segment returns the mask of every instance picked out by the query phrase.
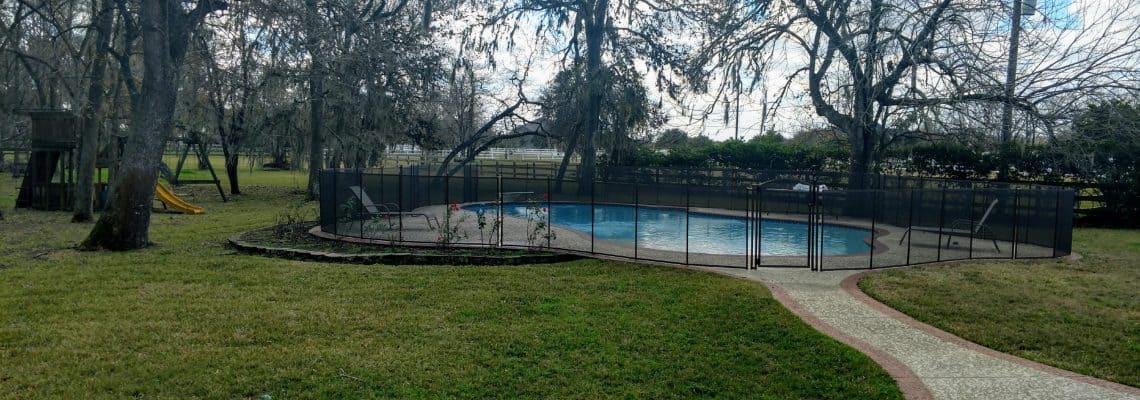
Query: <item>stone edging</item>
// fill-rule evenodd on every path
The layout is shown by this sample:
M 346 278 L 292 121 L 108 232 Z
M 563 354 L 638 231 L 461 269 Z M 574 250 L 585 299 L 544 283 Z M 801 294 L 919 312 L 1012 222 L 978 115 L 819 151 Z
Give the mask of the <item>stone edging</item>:
M 502 266 L 553 263 L 577 260 L 580 256 L 556 253 L 510 256 L 464 255 L 398 253 L 373 253 L 351 254 L 265 246 L 247 242 L 242 239 L 244 232 L 232 236 L 228 239 L 229 245 L 242 252 L 296 260 L 359 264 L 416 265 L 498 265 Z
M 1140 389 L 1126 385 L 1097 378 L 1043 364 L 989 348 L 962 338 L 915 319 L 878 301 L 861 290 L 858 286 L 858 282 L 869 273 L 878 271 L 865 271 L 850 275 L 843 280 L 840 285 L 844 291 L 856 299 L 866 304 L 875 310 L 912 327 L 945 341 L 995 358 L 1038 370 L 1053 375 L 1132 395 L 1140 396 Z

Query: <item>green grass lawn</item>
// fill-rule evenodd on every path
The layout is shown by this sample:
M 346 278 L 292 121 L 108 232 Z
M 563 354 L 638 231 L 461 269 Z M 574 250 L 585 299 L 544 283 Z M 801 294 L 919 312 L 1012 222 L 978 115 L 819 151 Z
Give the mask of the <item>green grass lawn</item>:
M 235 254 L 222 243 L 232 233 L 271 224 L 279 213 L 300 201 L 293 188 L 246 186 L 247 195 L 223 204 L 210 187 L 176 190 L 190 202 L 207 208 L 206 215 L 154 214 L 152 236 L 157 246 L 129 253 L 77 252 L 71 249 L 91 226 L 68 224 L 69 214 L 11 210 L 11 202 L 3 203 L 7 218 L 0 228 L 0 397 L 20 399 L 114 397 L 165 398 L 366 398 L 405 397 L 423 398 L 610 397 L 645 398 L 901 398 L 894 381 L 866 356 L 815 331 L 780 306 L 760 284 L 701 272 L 591 260 L 545 266 L 491 267 L 360 266 L 297 262 Z M 279 184 L 290 180 L 283 176 L 263 175 L 249 181 Z M 10 181 L 0 181 L 0 197 L 12 193 Z
M 262 170 L 259 166 L 249 167 L 250 160 L 245 157 L 239 157 L 238 180 L 240 185 L 264 185 L 280 187 L 305 188 L 308 180 L 308 170 L 300 171 L 278 170 Z M 192 157 L 188 157 L 179 176 L 180 179 L 211 179 L 209 170 L 198 170 L 196 160 Z M 226 177 L 224 159 L 221 155 L 211 155 L 210 162 L 223 186 L 228 191 L 228 178 Z M 163 157 L 163 161 L 170 167 L 171 171 L 175 170 L 180 155 L 168 154 Z
M 1021 262 L 986 261 L 942 267 L 936 266 L 886 271 L 867 275 L 859 284 L 869 295 L 917 319 L 987 347 L 1065 369 L 1133 386 L 1140 387 L 1140 231 L 1080 229 L 1074 232 L 1074 249 L 1084 257 L 1076 262 L 1055 261 Z

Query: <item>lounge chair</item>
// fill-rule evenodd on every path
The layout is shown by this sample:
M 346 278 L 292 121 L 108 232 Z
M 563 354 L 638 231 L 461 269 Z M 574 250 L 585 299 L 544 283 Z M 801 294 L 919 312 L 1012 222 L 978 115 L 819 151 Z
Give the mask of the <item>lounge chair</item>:
M 998 201 L 998 199 L 994 199 L 989 205 L 983 216 L 979 220 L 975 221 L 964 219 L 959 219 L 952 222 L 950 228 L 913 226 L 908 228 L 900 238 L 899 242 L 900 246 L 902 243 L 912 231 L 916 231 L 942 234 L 947 236 L 946 245 L 948 249 L 954 236 L 973 238 L 988 239 L 992 241 L 996 251 L 1000 252 L 996 238 L 992 231 L 985 223 Z
M 520 199 L 525 201 L 529 196 L 532 196 L 536 193 L 532 191 L 521 191 L 517 192 L 503 192 L 499 194 L 503 202 L 515 202 L 520 200 Z
M 403 217 L 401 216 L 412 217 L 423 217 L 429 229 L 434 229 L 439 226 L 438 219 L 434 216 L 423 213 L 411 212 L 401 212 L 396 204 L 392 203 L 382 204 L 379 205 L 373 202 L 367 194 L 360 186 L 350 186 L 350 189 L 353 193 L 360 201 L 365 212 L 371 216 Z M 431 225 L 434 220 L 435 226 Z

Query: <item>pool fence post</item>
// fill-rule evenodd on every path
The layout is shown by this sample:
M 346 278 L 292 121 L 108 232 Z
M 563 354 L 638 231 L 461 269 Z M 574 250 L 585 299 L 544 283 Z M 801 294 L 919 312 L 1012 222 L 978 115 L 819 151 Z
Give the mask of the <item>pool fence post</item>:
M 815 249 L 815 244 L 812 239 L 815 238 L 815 215 L 811 212 L 815 209 L 814 198 L 812 195 L 812 191 L 815 186 L 811 180 L 806 181 L 809 186 L 807 190 L 807 246 L 807 266 L 808 270 L 815 271 L 815 265 L 812 261 L 812 253 Z
M 689 250 L 689 231 L 690 219 L 689 215 L 690 211 L 690 186 L 685 184 L 685 263 L 687 266 L 690 262 Z
M 398 170 L 398 200 L 397 204 L 399 209 L 397 210 L 398 222 L 398 242 L 403 243 L 403 220 L 404 198 L 403 190 L 404 184 L 403 185 L 404 173 L 404 167 L 401 165 Z
M 450 191 L 450 174 L 445 173 L 443 177 L 444 191 L 445 222 L 444 231 L 442 233 L 447 242 L 446 244 L 449 245 L 454 244 L 450 242 L 456 238 L 451 237 L 452 217 L 458 218 L 457 211 L 451 208 Z
M 758 201 L 757 208 L 756 245 L 755 260 L 754 262 L 757 267 L 762 266 L 763 232 L 762 230 L 763 226 L 764 199 L 763 195 L 764 191 L 762 186 L 757 186 Z
M 1056 193 L 1054 216 L 1053 232 L 1052 249 L 1052 258 L 1057 258 L 1057 249 L 1058 235 L 1060 216 L 1060 203 L 1062 190 L 1057 188 Z
M 942 242 L 945 218 L 945 212 L 946 187 L 944 185 L 941 189 L 939 221 L 939 233 L 936 252 L 936 261 L 941 261 Z M 950 238 L 948 238 L 947 249 L 949 249 L 949 242 Z
M 815 199 L 816 205 L 814 214 L 816 223 L 815 251 L 815 260 L 818 271 L 823 271 L 823 249 L 824 251 L 823 237 L 826 227 L 825 228 L 826 212 L 823 191 L 819 189 L 819 180 L 817 176 L 816 181 Z
M 749 219 L 750 225 L 750 239 L 749 247 L 748 262 L 752 269 L 758 269 L 757 258 L 759 254 L 759 246 L 757 245 L 759 229 L 758 229 L 760 214 L 760 210 L 758 202 L 759 184 L 753 183 L 749 188 L 748 192 L 750 211 Z
M 807 194 L 808 196 L 807 207 L 807 234 L 808 232 L 807 244 L 806 261 L 810 271 L 816 271 L 813 257 L 814 253 L 815 225 L 814 215 L 815 205 L 815 198 L 814 194 L 815 188 L 815 182 L 814 179 L 808 182 L 810 186 Z
M 1020 194 L 1020 189 L 1014 189 L 1013 216 L 1013 224 L 1011 246 L 1011 259 L 1016 259 L 1017 256 L 1019 229 Z
M 745 270 L 751 270 L 753 266 L 751 261 L 753 242 L 752 238 L 753 228 L 752 220 L 753 216 L 754 201 L 752 197 L 752 186 L 750 185 L 745 187 L 744 194 L 746 210 L 745 215 L 745 241 L 746 241 L 744 250 L 745 262 Z
M 754 242 L 755 250 L 753 256 L 753 263 L 757 269 L 764 264 L 762 263 L 763 223 L 764 208 L 763 195 L 763 189 L 762 184 L 757 184 L 756 189 L 756 197 L 755 244 Z
M 659 205 L 663 204 L 661 200 L 661 193 L 662 189 L 661 184 L 657 183 L 654 185 L 655 191 L 655 204 Z
M 908 215 L 907 230 L 905 233 L 907 236 L 907 243 L 906 262 L 904 265 L 911 265 L 911 259 L 912 243 L 914 235 L 912 230 L 913 226 L 915 194 L 915 189 L 910 189 L 910 192 L 908 208 Z
M 754 195 L 754 186 L 750 184 L 745 188 L 746 210 L 746 215 L 745 220 L 746 224 L 745 269 L 750 270 L 755 269 L 752 260 L 755 240 L 754 233 L 755 202 Z
M 596 201 L 595 194 L 596 190 L 590 190 L 590 214 L 591 220 L 590 243 L 590 253 L 594 255 L 595 249 L 595 239 L 596 233 L 595 229 L 596 209 Z
M 633 186 L 634 190 L 634 250 L 634 260 L 638 260 L 638 247 L 639 239 L 638 241 L 639 225 L 639 185 L 635 182 Z
M 503 247 L 503 239 L 505 227 L 505 220 L 503 212 L 503 178 L 500 173 L 497 177 L 498 199 L 497 205 L 498 209 L 497 217 L 499 222 L 498 233 L 498 247 Z
M 825 247 L 823 239 L 826 231 L 826 220 L 827 210 L 824 201 L 824 191 L 819 189 L 819 178 L 815 178 L 816 184 L 816 218 L 818 222 L 817 227 L 816 250 L 816 261 L 818 270 L 823 272 L 823 254 Z M 860 185 L 864 182 L 860 181 Z
M 814 174 L 812 178 L 812 186 L 816 189 L 812 191 L 812 226 L 814 230 L 812 237 L 812 261 L 816 271 L 823 271 L 823 258 L 820 257 L 823 252 L 822 238 L 823 236 L 823 199 L 821 195 L 819 175 Z
M 817 183 L 814 174 L 809 182 L 810 187 L 808 192 L 809 200 L 808 214 L 809 234 L 809 248 L 808 257 L 809 269 L 813 271 L 819 271 L 815 256 L 817 247 L 818 229 L 816 215 L 818 208 L 816 193 L 817 187 Z
M 359 219 L 359 237 L 364 239 L 364 232 L 363 232 L 365 223 L 363 207 L 363 201 L 357 201 L 356 218 Z M 356 171 L 357 173 L 357 181 L 362 198 L 366 196 L 366 186 L 364 183 L 363 174 L 362 170 L 358 168 Z
M 812 184 L 813 190 L 811 195 L 813 199 L 812 215 L 813 235 L 813 262 L 817 271 L 823 271 L 822 258 L 822 252 L 823 248 L 822 243 L 823 224 L 825 215 L 822 202 L 822 192 L 819 188 L 819 178 L 818 174 L 813 174 Z
M 383 167 L 381 167 L 379 175 L 379 181 L 380 185 L 379 189 L 380 201 L 382 203 L 387 203 L 384 201 L 388 193 L 386 185 L 387 179 L 386 181 Z M 391 227 L 389 223 L 388 228 Z
M 976 189 L 972 184 L 971 184 L 970 191 L 970 198 L 967 203 L 969 208 L 969 220 L 971 221 L 971 225 L 973 225 L 975 218 Z M 969 235 L 969 240 L 968 259 L 973 259 L 972 253 L 973 249 L 975 235 Z
M 328 193 L 332 193 L 333 205 L 340 204 L 341 203 L 336 203 L 336 191 L 340 191 L 340 185 L 337 185 L 336 170 L 326 170 L 322 171 L 328 179 L 322 180 L 318 183 L 318 189 L 323 188 L 328 189 Z M 333 218 L 336 218 L 333 222 L 333 234 L 340 235 L 341 233 L 341 221 L 344 220 L 344 215 L 341 215 L 341 207 L 337 206 L 333 208 Z
M 871 241 L 870 245 L 868 269 L 874 269 L 874 258 L 876 238 L 876 227 L 878 195 L 881 191 L 877 189 L 871 191 L 871 208 L 872 206 L 871 215 Z
M 548 249 L 552 248 L 551 229 L 552 218 L 553 210 L 551 206 L 551 199 L 552 195 L 551 190 L 551 178 L 548 174 L 546 178 L 546 190 L 545 194 L 546 206 L 546 219 L 547 217 L 546 226 L 547 230 L 546 235 L 546 243 Z

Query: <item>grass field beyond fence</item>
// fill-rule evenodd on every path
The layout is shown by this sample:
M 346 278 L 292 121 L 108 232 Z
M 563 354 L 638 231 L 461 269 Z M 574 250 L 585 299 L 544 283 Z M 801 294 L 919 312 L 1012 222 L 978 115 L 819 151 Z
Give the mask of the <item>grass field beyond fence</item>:
M 68 224 L 69 214 L 16 210 L 1 196 L 7 217 L 0 229 L 0 398 L 277 398 L 635 398 L 901 398 L 896 385 L 881 368 L 864 355 L 817 332 L 783 308 L 757 283 L 693 271 L 590 260 L 555 265 L 506 267 L 357 266 L 299 262 L 237 254 L 222 243 L 231 234 L 272 224 L 278 215 L 295 208 L 301 201 L 287 171 L 276 175 L 254 171 L 244 190 L 248 193 L 224 204 L 210 186 L 176 189 L 188 202 L 205 207 L 205 215 L 154 214 L 151 239 L 158 245 L 130 253 L 78 252 L 71 249 L 91 226 Z M 0 196 L 12 195 L 12 180 L 0 181 Z M 312 215 L 313 203 L 297 208 Z
M 1074 231 L 1074 251 L 1084 256 L 1078 261 L 1057 261 L 1014 262 L 992 261 L 885 271 L 868 275 L 860 281 L 860 287 L 873 297 L 917 319 L 987 347 L 1061 368 L 1133 386 L 1140 387 L 1140 231 L 1122 230 L 1078 229 Z

